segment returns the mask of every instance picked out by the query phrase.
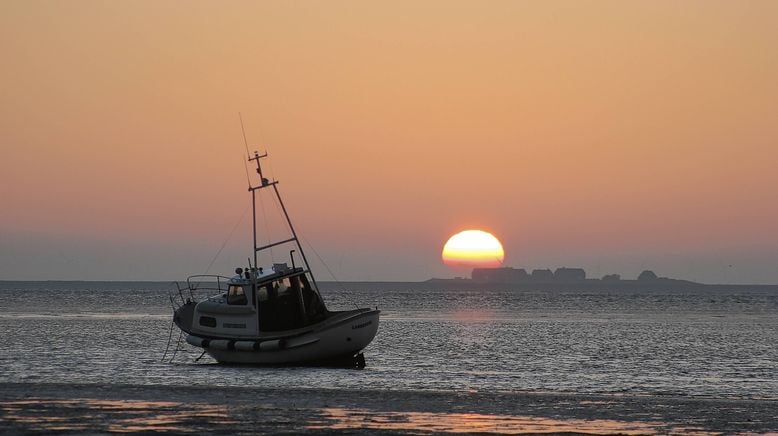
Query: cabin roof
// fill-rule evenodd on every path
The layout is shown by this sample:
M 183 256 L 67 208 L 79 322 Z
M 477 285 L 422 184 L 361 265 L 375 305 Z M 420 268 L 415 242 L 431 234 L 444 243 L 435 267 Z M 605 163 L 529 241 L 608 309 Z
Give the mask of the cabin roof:
M 268 281 L 290 276 L 298 275 L 304 272 L 304 268 L 299 267 L 289 268 L 276 272 L 277 271 L 266 272 L 267 270 L 261 274 L 257 274 L 257 283 L 263 283 Z M 246 285 L 252 283 L 252 279 L 248 279 L 243 276 L 235 275 L 229 279 L 229 284 L 235 284 Z

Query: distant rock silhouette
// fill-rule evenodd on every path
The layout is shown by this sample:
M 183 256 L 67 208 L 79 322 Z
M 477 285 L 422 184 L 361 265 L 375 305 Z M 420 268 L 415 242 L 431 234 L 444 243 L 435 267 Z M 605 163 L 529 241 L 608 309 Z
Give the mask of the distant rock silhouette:
M 658 277 L 653 271 L 649 270 L 644 270 L 638 277 L 639 282 L 640 281 L 653 281 L 658 279 Z
M 579 289 L 590 287 L 605 286 L 616 289 L 631 288 L 652 288 L 656 286 L 661 286 L 665 288 L 694 287 L 702 284 L 682 280 L 659 277 L 652 270 L 645 270 L 641 272 L 637 279 L 623 280 L 619 274 L 606 274 L 600 279 L 587 277 L 586 271 L 582 268 L 560 267 L 553 270 L 546 268 L 533 269 L 529 275 L 524 268 L 502 267 L 492 268 L 482 267 L 472 269 L 471 280 L 459 278 L 455 279 L 431 279 L 437 282 L 447 282 L 456 281 L 465 282 L 470 281 L 485 284 L 512 284 L 553 289 L 572 287 Z
M 534 269 L 530 275 L 524 268 L 517 269 L 512 267 L 503 267 L 499 268 L 474 268 L 471 275 L 473 281 L 493 283 L 548 282 L 558 282 L 562 281 L 567 282 L 586 281 L 586 273 L 584 269 L 580 268 L 571 268 L 565 267 L 557 268 L 554 272 L 550 269 Z
M 499 267 L 497 268 L 475 268 L 472 272 L 471 279 L 458 278 L 454 279 L 441 279 L 435 278 L 422 282 L 431 287 L 442 287 L 468 289 L 498 285 L 517 290 L 569 290 L 573 291 L 592 290 L 644 290 L 648 291 L 657 290 L 680 290 L 723 289 L 730 290 L 738 286 L 744 289 L 763 289 L 778 292 L 778 285 L 753 285 L 707 284 L 687 280 L 664 277 L 660 277 L 651 270 L 645 270 L 635 279 L 622 279 L 619 274 L 606 274 L 601 279 L 593 278 L 586 278 L 586 273 L 582 268 L 558 267 L 553 273 L 551 269 L 534 269 L 529 275 L 525 269 L 519 269 L 511 267 Z
M 553 274 L 554 278 L 557 280 L 573 281 L 582 280 L 586 280 L 586 273 L 584 269 L 580 268 L 574 268 L 562 267 L 556 269 Z
M 499 283 L 510 283 L 527 281 L 529 280 L 529 276 L 525 269 L 517 269 L 510 267 L 504 268 L 475 268 L 472 272 L 471 276 L 473 280 L 477 281 Z
M 531 274 L 531 278 L 535 281 L 554 281 L 554 273 L 549 269 L 534 269 Z

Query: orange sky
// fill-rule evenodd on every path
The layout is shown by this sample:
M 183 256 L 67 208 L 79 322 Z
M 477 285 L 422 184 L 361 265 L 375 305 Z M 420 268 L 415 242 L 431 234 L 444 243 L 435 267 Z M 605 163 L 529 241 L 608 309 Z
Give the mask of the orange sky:
M 778 1 L 517 2 L 199 2 L 5 1 L 0 4 L 0 279 L 173 279 L 204 270 L 244 211 L 248 201 L 238 111 L 242 111 L 251 143 L 267 142 L 273 170 L 298 228 L 341 280 L 413 280 L 452 275 L 440 262 L 441 246 L 452 233 L 471 227 L 491 231 L 504 243 L 507 265 L 526 267 L 584 266 L 592 276 L 615 272 L 631 277 L 648 267 L 663 275 L 709 281 L 778 282 L 778 59 Z M 250 255 L 245 219 L 211 272 L 227 272 Z M 330 278 L 314 263 L 321 281 Z

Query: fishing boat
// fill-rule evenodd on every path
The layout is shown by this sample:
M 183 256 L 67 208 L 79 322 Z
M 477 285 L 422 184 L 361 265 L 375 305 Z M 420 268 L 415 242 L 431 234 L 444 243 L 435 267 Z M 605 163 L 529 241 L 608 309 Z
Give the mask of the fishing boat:
M 254 187 L 249 179 L 249 190 L 252 199 L 253 243 L 253 265 L 249 256 L 247 268 L 236 268 L 234 275 L 230 277 L 218 275 L 192 275 L 184 282 L 178 282 L 171 296 L 174 312 L 174 322 L 186 336 L 186 342 L 202 349 L 219 363 L 273 365 L 320 364 L 331 363 L 364 366 L 363 351 L 377 334 L 380 310 L 367 308 L 331 312 L 325 305 L 303 249 L 278 189 L 278 181 L 266 178 L 262 171 L 261 160 L 268 155 L 255 152 L 247 161 L 255 163 L 259 181 Z M 256 206 L 258 192 L 267 189 L 272 190 L 272 197 L 279 205 L 291 237 L 257 246 L 257 219 Z M 275 263 L 267 266 L 258 266 L 258 253 L 283 245 L 292 248 L 289 252 L 289 263 Z

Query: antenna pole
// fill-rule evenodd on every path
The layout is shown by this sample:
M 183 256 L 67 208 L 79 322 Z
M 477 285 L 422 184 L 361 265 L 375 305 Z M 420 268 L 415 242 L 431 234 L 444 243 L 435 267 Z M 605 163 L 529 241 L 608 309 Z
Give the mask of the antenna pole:
M 254 151 L 254 156 L 247 159 L 250 161 L 256 161 L 256 171 L 260 178 L 261 183 L 261 187 L 265 187 L 272 184 L 268 179 L 264 177 L 263 173 L 261 168 L 260 159 L 268 156 L 267 152 L 261 155 L 256 151 Z M 272 182 L 275 183 L 277 182 Z M 254 188 L 249 188 L 252 189 Z
M 247 139 L 245 131 L 244 124 L 242 119 L 242 115 L 239 111 L 239 116 L 242 132 L 242 133 L 247 154 L 247 157 L 250 156 L 249 150 L 247 142 Z
M 257 241 L 256 218 L 256 193 L 254 189 L 252 189 L 250 178 L 248 173 L 248 169 L 246 166 L 246 173 L 248 185 L 248 188 L 252 195 L 252 222 L 254 267 L 257 268 Z M 239 117 L 241 129 L 248 160 L 251 160 L 244 124 L 241 112 L 239 112 Z M 259 162 L 257 159 L 257 164 L 259 167 Z

